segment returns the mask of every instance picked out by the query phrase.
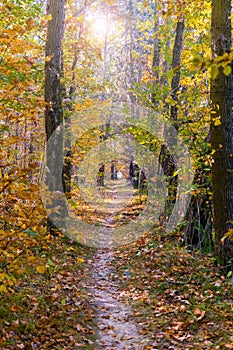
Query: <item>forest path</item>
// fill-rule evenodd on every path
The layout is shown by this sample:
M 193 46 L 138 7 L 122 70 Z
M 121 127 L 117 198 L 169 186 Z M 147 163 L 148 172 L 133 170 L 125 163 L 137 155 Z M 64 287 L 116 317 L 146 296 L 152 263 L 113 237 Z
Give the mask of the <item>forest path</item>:
M 97 319 L 97 349 L 118 350 L 131 350 L 144 349 L 143 343 L 143 339 L 140 333 L 141 327 L 134 318 L 133 312 L 129 306 L 121 301 L 121 292 L 117 283 L 116 272 L 114 268 L 114 260 L 116 257 L 116 251 L 112 240 L 114 235 L 114 228 L 116 224 L 115 215 L 119 207 L 126 207 L 135 192 L 131 185 L 130 187 L 125 180 L 118 181 L 108 190 L 107 197 L 112 199 L 108 203 L 107 217 L 104 222 L 103 230 L 99 237 L 100 241 L 100 246 L 93 258 L 91 275 L 92 277 L 90 288 L 92 295 L 91 303 L 96 311 Z M 123 222 L 127 219 L 123 216 Z
M 106 349 L 111 350 L 115 349 L 120 350 L 130 350 L 143 349 L 143 340 L 140 334 L 140 326 L 134 319 L 132 311 L 129 306 L 119 301 L 120 297 L 120 292 L 116 282 L 111 278 L 114 274 L 114 269 L 112 265 L 113 251 L 109 250 L 98 250 L 93 260 L 93 269 L 92 274 L 93 280 L 93 284 L 90 288 L 93 296 L 92 299 L 92 303 L 96 311 L 97 317 L 98 339 L 97 341 L 99 349 Z

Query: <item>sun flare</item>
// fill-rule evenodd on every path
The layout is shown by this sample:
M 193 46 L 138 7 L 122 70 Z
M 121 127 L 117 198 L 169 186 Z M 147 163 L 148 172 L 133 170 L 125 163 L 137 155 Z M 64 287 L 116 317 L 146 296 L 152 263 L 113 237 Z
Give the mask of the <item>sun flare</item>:
M 118 17 L 117 21 L 115 17 L 110 11 L 92 11 L 94 12 L 89 12 L 87 18 L 90 30 L 94 38 L 98 40 L 102 41 L 106 38 L 118 36 L 121 31 L 121 21 Z
M 106 16 L 102 15 L 96 15 L 98 16 L 93 17 L 91 26 L 94 34 L 95 35 L 101 38 L 103 38 L 108 32 L 110 27 L 109 23 L 109 19 Z

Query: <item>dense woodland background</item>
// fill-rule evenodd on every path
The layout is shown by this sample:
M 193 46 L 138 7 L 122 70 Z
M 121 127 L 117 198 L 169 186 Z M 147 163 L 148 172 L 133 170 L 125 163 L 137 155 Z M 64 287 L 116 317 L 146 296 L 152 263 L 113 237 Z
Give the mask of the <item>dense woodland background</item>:
M 176 0 L 121 1 L 113 0 L 58 0 L 38 1 L 26 0 L 1 0 L 0 5 L 0 134 L 1 144 L 0 167 L 0 294 L 16 294 L 15 287 L 32 270 L 42 277 L 54 266 L 56 258 L 44 262 L 45 250 L 51 254 L 51 242 L 61 237 L 55 225 L 49 220 L 40 196 L 40 181 L 44 171 L 50 171 L 55 179 L 57 170 L 45 155 L 46 143 L 57 127 L 63 124 L 66 130 L 90 109 L 94 111 L 106 108 L 106 104 L 128 104 L 131 119 L 136 118 L 136 106 L 140 105 L 150 111 L 155 118 L 167 120 L 177 132 L 189 151 L 194 172 L 193 184 L 190 191 L 191 199 L 184 217 L 179 218 L 179 226 L 167 235 L 190 252 L 200 251 L 218 266 L 220 274 L 230 281 L 233 269 L 233 140 L 232 107 L 233 96 L 231 0 L 200 0 L 196 1 Z M 63 164 L 63 186 L 53 181 L 47 184 L 50 191 L 65 191 L 68 202 L 79 215 L 83 205 L 78 188 L 75 184 L 75 168 L 95 145 L 114 134 L 109 123 L 89 131 L 73 146 L 68 136 L 65 141 L 58 135 L 52 151 L 52 157 Z M 126 129 L 140 144 L 145 145 L 158 158 L 165 177 L 167 197 L 162 219 L 157 217 L 154 224 L 166 227 L 176 199 L 178 169 L 168 147 L 146 131 L 138 128 Z M 123 161 L 122 168 L 124 173 L 130 172 L 130 164 Z M 69 250 L 69 246 L 61 245 L 61 249 Z M 84 261 L 81 251 L 79 264 Z M 139 186 L 138 191 L 146 195 Z

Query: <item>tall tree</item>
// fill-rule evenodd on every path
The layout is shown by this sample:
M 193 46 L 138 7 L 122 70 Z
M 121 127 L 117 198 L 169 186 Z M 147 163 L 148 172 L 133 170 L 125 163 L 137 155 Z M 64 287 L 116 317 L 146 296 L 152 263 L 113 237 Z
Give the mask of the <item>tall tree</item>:
M 63 138 L 62 127 L 63 120 L 62 97 L 62 87 L 61 83 L 62 67 L 62 41 L 64 29 L 65 5 L 65 0 L 47 0 L 47 13 L 51 18 L 48 22 L 47 32 L 46 47 L 45 82 L 45 100 L 46 104 L 45 117 L 45 124 L 47 144 L 47 156 L 46 160 L 47 180 L 48 191 L 51 193 L 63 193 L 63 181 L 61 181 L 63 164 Z M 53 211 L 52 217 L 57 220 L 57 216 L 61 215 L 60 209 L 62 208 L 62 214 L 64 215 L 65 204 L 59 198 L 52 203 Z M 48 231 L 53 234 L 55 234 L 56 226 L 50 216 L 48 223 Z
M 177 123 L 178 111 L 177 105 L 178 99 L 178 92 L 180 88 L 180 69 L 181 57 L 183 41 L 184 25 L 184 21 L 183 17 L 182 17 L 178 19 L 178 20 L 176 28 L 176 33 L 173 51 L 172 62 L 172 68 L 175 72 L 171 83 L 171 95 L 172 99 L 177 103 L 172 104 L 170 114 L 171 120 L 175 128 L 178 129 Z
M 233 255 L 233 250 L 229 240 L 227 238 L 222 245 L 221 239 L 229 229 L 233 229 L 233 133 L 232 112 L 233 90 L 233 75 L 231 69 L 227 69 L 220 65 L 217 77 L 214 73 L 216 67 L 213 67 L 212 75 L 211 90 L 212 111 L 211 116 L 211 143 L 213 155 L 212 175 L 213 187 L 214 216 L 215 234 L 215 251 L 221 262 L 225 264 Z M 212 55 L 214 59 L 225 54 L 227 58 L 230 52 L 232 43 L 231 30 L 231 0 L 212 0 L 212 13 L 211 24 L 212 46 Z
M 180 68 L 182 48 L 183 41 L 184 25 L 184 19 L 179 17 L 176 27 L 176 31 L 172 59 L 172 67 L 174 74 L 171 84 L 171 97 L 174 103 L 171 104 L 170 111 L 170 115 L 171 127 L 166 131 L 168 139 L 172 139 L 172 145 L 174 148 L 176 141 L 176 131 L 178 131 L 178 126 L 177 122 L 178 114 L 178 110 L 177 106 L 178 100 L 178 92 L 180 88 Z M 175 161 L 171 153 L 166 144 L 163 144 L 160 151 L 159 160 L 165 176 L 166 176 L 167 188 L 167 196 L 164 211 L 160 217 L 160 222 L 166 224 L 170 217 L 174 206 L 176 201 L 178 178 L 178 176 L 173 174 L 176 172 L 177 168 Z

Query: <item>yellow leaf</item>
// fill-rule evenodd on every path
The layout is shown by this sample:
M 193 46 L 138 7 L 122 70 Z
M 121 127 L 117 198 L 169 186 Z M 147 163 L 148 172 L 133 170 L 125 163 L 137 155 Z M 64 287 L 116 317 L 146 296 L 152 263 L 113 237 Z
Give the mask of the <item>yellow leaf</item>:
M 211 68 L 211 77 L 214 81 L 216 79 L 219 73 L 219 70 L 217 65 L 213 65 Z
M 82 258 L 77 258 L 77 262 L 80 263 L 84 263 L 85 260 Z
M 76 19 L 80 22 L 84 22 L 85 17 L 84 14 L 83 14 Z
M 175 106 L 177 103 L 172 97 L 168 96 L 165 101 L 167 103 L 171 105 L 171 106 Z
M 3 284 L 1 285 L 0 286 L 0 292 L 2 292 L 6 293 L 7 291 L 7 289 L 5 285 Z
M 216 118 L 212 118 L 213 124 L 214 122 L 214 126 L 216 126 L 216 127 L 221 125 L 221 121 L 219 117 L 214 117 Z
M 192 57 L 190 63 L 190 67 L 189 67 L 191 71 L 195 71 L 202 63 L 203 62 L 203 58 L 199 55 L 196 55 Z
M 68 246 L 67 251 L 75 251 L 75 248 L 71 247 L 69 247 Z
M 229 240 L 233 240 L 233 229 L 229 229 L 228 232 L 226 232 L 224 236 L 223 236 L 221 240 L 222 244 L 224 244 L 225 239 L 229 238 Z
M 51 61 L 51 60 L 54 56 L 55 55 L 50 55 L 45 57 L 45 62 L 47 62 Z
M 52 20 L 52 15 L 50 14 L 46 16 L 45 15 L 45 20 L 49 21 Z
M 37 272 L 41 274 L 44 274 L 46 269 L 44 265 L 38 265 L 36 268 Z
M 226 76 L 228 76 L 231 72 L 231 66 L 228 65 L 224 67 L 223 71 Z
M 18 271 L 17 269 L 17 273 L 20 275 L 24 274 L 25 273 L 25 269 L 21 267 Z

